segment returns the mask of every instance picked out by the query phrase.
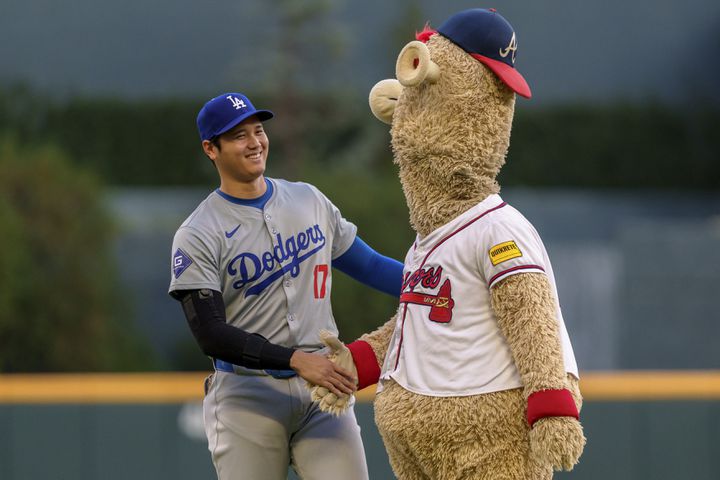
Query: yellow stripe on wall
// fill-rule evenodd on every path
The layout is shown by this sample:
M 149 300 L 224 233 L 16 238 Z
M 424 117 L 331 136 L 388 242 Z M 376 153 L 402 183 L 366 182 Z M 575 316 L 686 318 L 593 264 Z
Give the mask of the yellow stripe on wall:
M 705 371 L 696 371 L 678 370 L 676 371 L 629 371 L 593 372 L 581 373 L 581 391 L 585 399 L 589 401 L 632 401 L 655 400 L 716 400 L 720 399 L 720 371 L 713 370 Z
M 37 403 L 42 404 L 65 403 L 93 404 L 100 403 L 179 403 L 201 399 L 203 394 L 203 381 L 206 375 L 202 373 L 150 373 L 124 374 L 12 374 L 0 375 L 0 403 Z
M 0 375 L 0 404 L 110 404 L 181 403 L 202 400 L 205 373 L 196 372 L 188 373 L 173 373 L 101 374 L 10 374 Z M 720 400 L 720 371 L 682 371 L 638 371 L 582 372 L 581 377 L 581 390 L 586 401 L 647 401 L 670 400 Z M 375 393 L 375 387 L 370 387 L 358 393 L 358 401 L 371 401 Z

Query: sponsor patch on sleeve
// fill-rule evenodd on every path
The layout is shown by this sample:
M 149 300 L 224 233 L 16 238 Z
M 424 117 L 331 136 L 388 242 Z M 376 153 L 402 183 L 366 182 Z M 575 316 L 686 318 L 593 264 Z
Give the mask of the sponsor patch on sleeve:
M 173 270 L 175 278 L 179 278 L 182 274 L 193 262 L 189 256 L 185 252 L 178 248 L 173 256 Z
M 494 266 L 513 258 L 522 257 L 522 253 L 514 241 L 509 241 L 501 243 L 490 248 L 488 252 L 490 260 Z

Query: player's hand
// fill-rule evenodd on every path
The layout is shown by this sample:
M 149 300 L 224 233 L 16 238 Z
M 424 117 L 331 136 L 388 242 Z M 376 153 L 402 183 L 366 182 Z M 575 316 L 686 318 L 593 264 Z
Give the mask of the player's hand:
M 356 381 L 353 373 L 334 363 L 324 356 L 317 354 L 304 352 L 300 350 L 296 350 L 293 354 L 290 360 L 290 367 L 294 370 L 304 379 L 308 382 L 325 388 L 330 392 L 339 397 L 343 395 L 351 395 L 356 389 Z
M 572 417 L 564 416 L 562 417 L 547 417 L 536 421 L 530 432 L 530 438 L 531 454 L 540 462 L 544 464 L 551 464 L 554 470 L 563 470 L 570 471 L 578 461 L 583 451 L 586 440 L 584 436 L 582 427 L 578 420 Z
M 308 387 L 311 391 L 311 396 L 312 400 L 318 403 L 319 408 L 323 411 L 338 415 L 342 413 L 349 408 L 351 404 L 350 399 L 352 394 L 346 394 L 338 395 L 324 387 L 320 385 L 309 383 Z M 332 333 L 326 330 L 321 330 L 319 335 L 322 342 L 332 350 L 328 356 L 331 361 L 346 371 L 351 372 L 355 385 L 357 384 L 357 371 L 350 350 Z

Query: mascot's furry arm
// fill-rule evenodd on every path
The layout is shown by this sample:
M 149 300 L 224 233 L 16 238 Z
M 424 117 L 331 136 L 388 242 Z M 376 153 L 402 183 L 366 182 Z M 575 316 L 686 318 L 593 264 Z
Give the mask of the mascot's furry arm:
M 547 276 L 540 274 L 526 273 L 512 276 L 501 281 L 492 290 L 492 304 L 501 330 L 507 340 L 524 385 L 524 395 L 527 402 L 528 422 L 531 428 L 530 437 L 532 454 L 542 463 L 551 464 L 555 470 L 570 470 L 578 461 L 586 441 L 577 416 L 582 402 L 576 377 L 565 373 L 559 330 L 556 318 L 556 304 Z

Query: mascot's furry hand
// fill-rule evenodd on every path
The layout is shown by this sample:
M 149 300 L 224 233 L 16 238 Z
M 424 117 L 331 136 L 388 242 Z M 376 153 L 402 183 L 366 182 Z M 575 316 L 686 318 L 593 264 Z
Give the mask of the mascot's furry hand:
M 317 402 L 321 410 L 335 415 L 339 415 L 349 408 L 351 395 L 344 394 L 339 397 L 334 394 L 324 387 L 308 383 L 307 385 L 311 392 L 311 397 L 313 401 Z M 326 330 L 321 330 L 319 334 L 321 342 L 330 348 L 330 353 L 328 359 L 352 373 L 357 382 L 357 371 L 350 350 L 339 340 L 337 336 Z
M 533 426 L 530 432 L 530 441 L 531 453 L 536 460 L 544 464 L 551 464 L 554 470 L 563 470 L 570 471 L 578 461 L 582 453 L 586 441 L 581 424 L 575 417 L 564 416 L 540 418 Z

